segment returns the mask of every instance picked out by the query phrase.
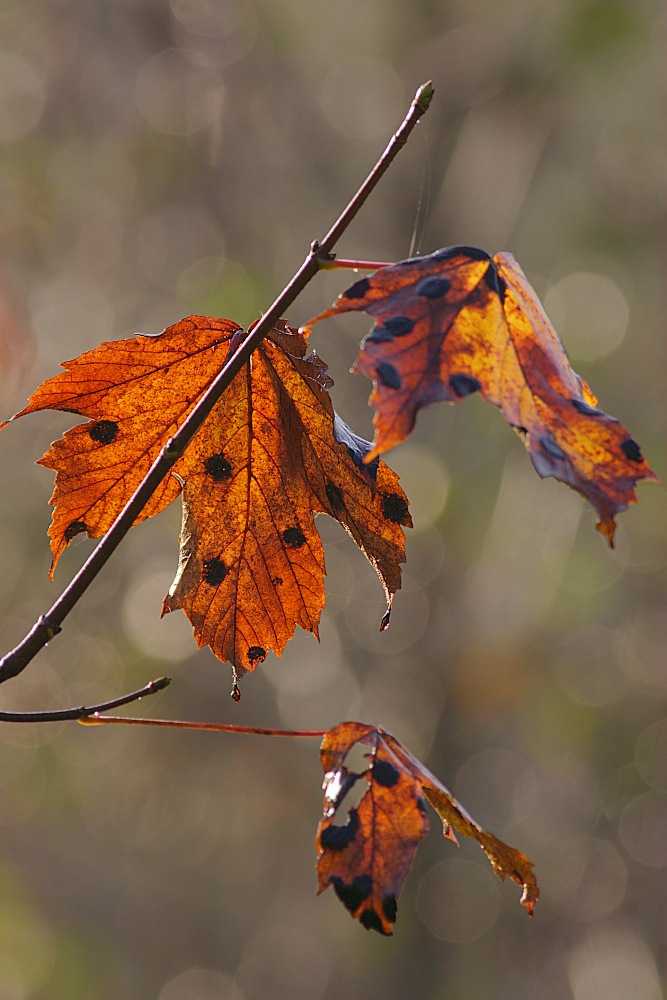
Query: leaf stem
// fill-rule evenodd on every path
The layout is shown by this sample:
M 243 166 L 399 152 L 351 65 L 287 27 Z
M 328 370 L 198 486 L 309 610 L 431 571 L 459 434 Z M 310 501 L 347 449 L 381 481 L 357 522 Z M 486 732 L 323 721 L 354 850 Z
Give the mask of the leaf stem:
M 122 724 L 164 727 L 247 735 L 253 735 L 312 738 L 323 738 L 329 730 L 286 730 L 275 728 L 264 728 L 248 726 L 177 720 L 173 720 L 127 717 L 95 715 L 78 718 L 79 722 L 84 725 Z
M 428 108 L 433 94 L 432 84 L 428 82 L 419 88 L 404 120 L 367 178 L 321 242 L 314 241 L 306 258 L 291 280 L 224 365 L 220 372 L 174 436 L 163 448 L 146 475 L 103 539 L 51 608 L 38 619 L 24 639 L 0 661 L 0 683 L 21 673 L 36 655 L 61 629 L 61 623 L 82 596 L 128 532 L 159 485 L 181 455 L 232 381 L 279 319 L 320 269 L 320 259 L 325 260 L 408 138 L 415 125 Z
M 376 270 L 385 267 L 392 266 L 392 262 L 380 262 L 360 261 L 347 259 L 343 259 L 333 256 L 329 259 L 325 260 L 320 260 L 319 266 L 321 270 L 347 269 L 360 270 Z
M 140 689 L 107 702 L 88 707 L 83 706 L 64 710 L 22 713 L 6 712 L 0 712 L 0 722 L 21 723 L 34 723 L 72 721 L 83 721 L 88 717 L 97 713 L 112 710 L 163 690 L 170 684 L 171 679 L 167 677 L 160 677 L 150 682 Z

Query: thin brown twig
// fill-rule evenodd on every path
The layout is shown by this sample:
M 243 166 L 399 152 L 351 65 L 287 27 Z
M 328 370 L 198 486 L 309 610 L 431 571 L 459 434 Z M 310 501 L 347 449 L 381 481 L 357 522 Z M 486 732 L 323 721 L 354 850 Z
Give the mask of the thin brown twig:
M 89 707 L 85 706 L 62 710 L 20 713 L 0 711 L 0 722 L 19 723 L 36 723 L 70 721 L 81 721 L 94 714 L 111 710 L 139 700 L 144 697 L 157 693 L 167 687 L 172 680 L 168 677 L 160 677 L 150 682 L 140 689 L 112 700 Z
M 430 81 L 419 88 L 404 120 L 367 178 L 321 242 L 314 241 L 306 258 L 291 280 L 230 358 L 174 436 L 165 445 L 141 483 L 100 543 L 51 608 L 39 618 L 21 642 L 0 660 L 0 683 L 20 674 L 42 648 L 61 631 L 62 622 L 76 604 L 113 553 L 166 475 L 180 457 L 223 393 L 274 325 L 319 270 L 322 261 L 325 265 L 334 245 L 349 225 L 395 157 L 405 144 L 414 127 L 428 108 L 433 94 Z

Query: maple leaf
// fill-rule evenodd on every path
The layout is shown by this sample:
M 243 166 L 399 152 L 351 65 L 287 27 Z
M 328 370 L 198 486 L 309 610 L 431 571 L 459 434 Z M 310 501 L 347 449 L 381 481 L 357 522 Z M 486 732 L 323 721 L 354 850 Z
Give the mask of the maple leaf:
M 521 268 L 509 253 L 488 254 L 472 247 L 452 247 L 383 267 L 349 287 L 328 310 L 309 323 L 346 311 L 366 311 L 377 323 L 365 339 L 353 370 L 367 375 L 375 384 L 369 401 L 376 409 L 374 446 L 367 457 L 368 461 L 405 440 L 413 429 L 418 409 L 437 401 L 457 402 L 476 391 L 496 406 L 521 437 L 539 476 L 559 479 L 588 499 L 599 514 L 598 528 L 613 546 L 615 515 L 636 501 L 635 484 L 639 479 L 657 480 L 632 437 L 618 421 L 596 408 L 597 400 L 585 382 L 571 369 L 565 350 Z
M 160 512 L 183 490 L 183 521 L 178 572 L 163 605 L 163 614 L 181 607 L 193 625 L 196 641 L 233 665 L 235 680 L 264 660 L 268 649 L 280 654 L 298 625 L 316 635 L 325 600 L 323 547 L 312 514 L 329 513 L 347 530 L 375 568 L 385 590 L 388 611 L 401 582 L 400 563 L 406 559 L 402 526 L 411 526 L 407 501 L 396 476 L 381 460 L 366 461 L 371 445 L 353 433 L 335 413 L 327 391 L 332 383 L 321 360 L 313 351 L 307 358 L 304 338 L 281 320 L 232 382 L 173 469 L 173 475 L 167 475 L 135 523 Z M 43 383 L 17 417 L 42 409 L 62 410 L 93 418 L 66 431 L 39 462 L 56 472 L 50 533 L 53 557 L 51 576 L 64 549 L 79 532 L 98 538 L 110 528 L 165 444 L 178 429 L 244 335 L 240 327 L 229 320 L 190 316 L 155 336 L 140 335 L 127 340 L 106 343 L 63 365 L 66 371 Z
M 397 910 L 397 901 L 410 868 L 418 845 L 429 831 L 425 799 L 435 808 L 443 823 L 443 835 L 457 843 L 455 831 L 478 842 L 500 879 L 510 878 L 523 888 L 521 902 L 531 916 L 539 894 L 531 860 L 480 827 L 437 779 L 391 735 L 381 728 L 357 722 L 344 722 L 328 732 L 321 743 L 321 762 L 325 774 L 323 814 L 316 834 L 318 893 L 331 885 L 349 912 L 366 927 L 391 936 Z M 370 747 L 367 767 L 361 774 L 348 770 L 344 760 L 357 743 Z M 336 823 L 336 813 L 343 806 L 345 798 L 359 781 L 366 785 L 358 805 L 349 809 L 345 824 Z

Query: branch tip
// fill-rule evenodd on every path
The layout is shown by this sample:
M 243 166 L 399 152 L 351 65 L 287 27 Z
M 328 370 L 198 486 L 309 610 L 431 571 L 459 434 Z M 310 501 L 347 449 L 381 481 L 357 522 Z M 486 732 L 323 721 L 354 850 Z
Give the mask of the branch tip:
M 434 94 L 434 90 L 431 79 L 420 86 L 415 94 L 414 103 L 423 113 L 428 109 Z

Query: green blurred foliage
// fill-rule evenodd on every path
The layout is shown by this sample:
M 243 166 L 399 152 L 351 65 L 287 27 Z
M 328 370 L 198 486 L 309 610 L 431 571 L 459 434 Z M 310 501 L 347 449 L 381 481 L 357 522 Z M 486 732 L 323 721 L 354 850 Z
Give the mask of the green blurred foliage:
M 314 728 L 353 718 L 383 724 L 423 758 L 483 824 L 533 857 L 544 893 L 533 922 L 524 918 L 514 886 L 495 882 L 473 844 L 456 851 L 435 832 L 421 849 L 400 904 L 396 937 L 383 941 L 354 925 L 331 894 L 315 899 L 313 836 L 321 803 L 316 745 L 163 731 L 85 729 L 74 724 L 3 728 L 0 769 L 0 994 L 4 1000 L 148 998 L 205 1000 L 474 999 L 659 1000 L 665 857 L 664 486 L 639 486 L 640 505 L 619 517 L 618 546 L 610 552 L 593 529 L 594 514 L 558 483 L 538 481 L 519 443 L 491 408 L 475 399 L 421 413 L 413 440 L 388 457 L 412 500 L 416 524 L 390 630 L 377 633 L 383 599 L 372 572 L 336 526 L 320 518 L 327 547 L 328 599 L 319 647 L 303 633 L 244 682 L 240 706 L 228 699 L 229 669 L 193 645 L 184 616 L 157 617 L 176 564 L 177 509 L 135 529 L 49 647 L 2 692 L 3 709 L 48 709 L 106 699 L 168 671 L 173 686 L 140 709 L 155 715 Z M 155 332 L 189 312 L 220 314 L 246 324 L 269 304 L 363 179 L 425 78 L 437 91 L 430 112 L 338 247 L 340 256 L 388 260 L 457 243 L 513 251 L 547 305 L 577 369 L 632 432 L 664 482 L 664 168 L 664 10 L 649 0 L 546 3 L 370 0 L 115 0 L 5 0 L 0 11 L 0 350 L 4 417 L 65 358 L 138 329 Z M 3 649 L 19 640 L 90 551 L 92 543 L 78 538 L 48 584 L 48 472 L 31 464 L 71 421 L 56 414 L 26 418 L 0 436 L 0 536 L 5 570 L 0 579 Z M 348 317 L 318 326 L 313 342 L 332 369 L 336 406 L 357 432 L 371 436 L 367 383 L 347 374 L 367 321 Z M 329 305 L 347 279 L 329 272 L 312 282 L 288 318 L 297 325 Z

